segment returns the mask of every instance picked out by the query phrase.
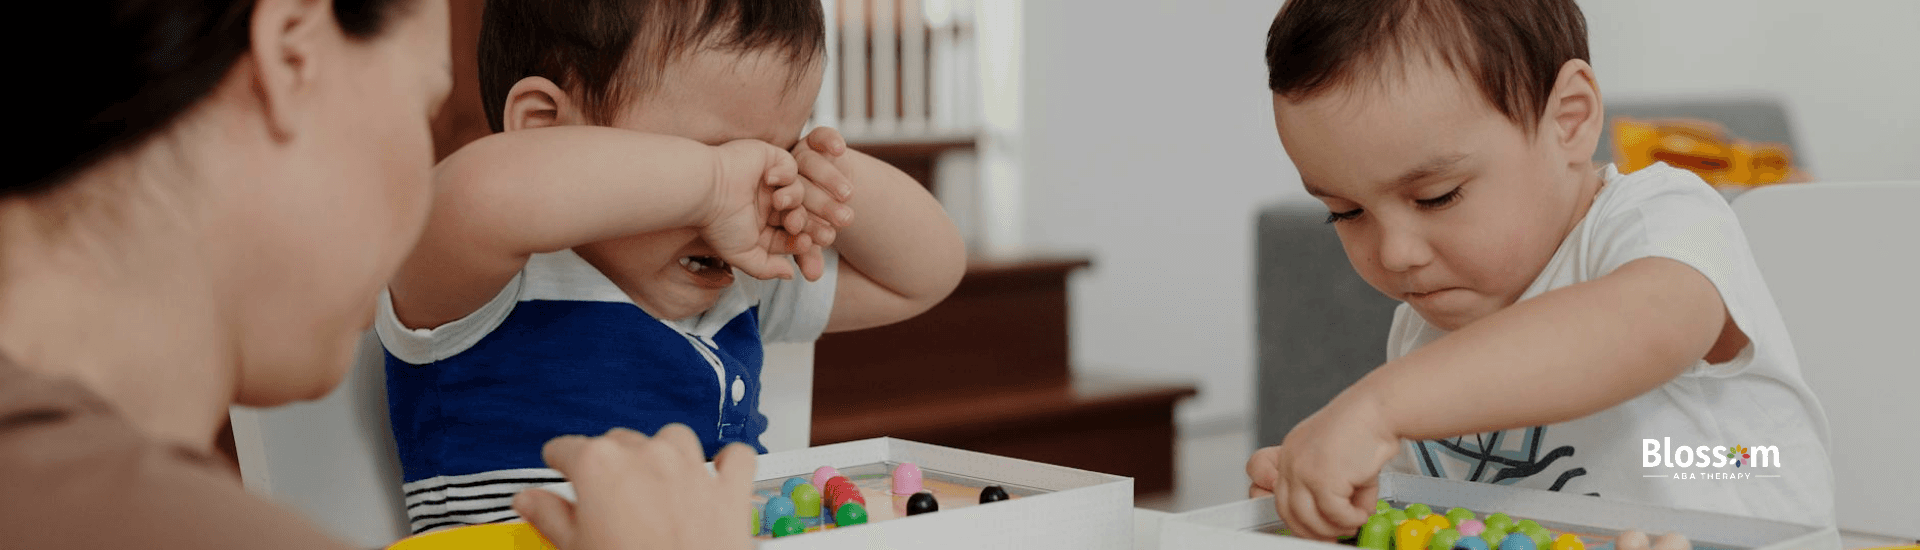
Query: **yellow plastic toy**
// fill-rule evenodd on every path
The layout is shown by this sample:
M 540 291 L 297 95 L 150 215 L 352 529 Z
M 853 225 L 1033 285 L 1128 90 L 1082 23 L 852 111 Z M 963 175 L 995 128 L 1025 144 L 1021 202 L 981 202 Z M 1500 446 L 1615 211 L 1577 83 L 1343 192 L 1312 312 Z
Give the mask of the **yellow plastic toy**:
M 1626 117 L 1616 117 L 1612 122 L 1616 164 L 1620 172 L 1629 173 L 1659 162 L 1695 172 L 1708 183 L 1720 186 L 1752 186 L 1807 181 L 1811 178 L 1793 166 L 1791 153 L 1784 145 L 1776 143 L 1752 143 L 1731 138 L 1721 126 L 1711 122 L 1689 119 L 1638 120 Z
M 389 546 L 387 550 L 557 550 L 529 524 L 524 522 L 503 523 L 463 526 L 414 536 L 403 539 Z

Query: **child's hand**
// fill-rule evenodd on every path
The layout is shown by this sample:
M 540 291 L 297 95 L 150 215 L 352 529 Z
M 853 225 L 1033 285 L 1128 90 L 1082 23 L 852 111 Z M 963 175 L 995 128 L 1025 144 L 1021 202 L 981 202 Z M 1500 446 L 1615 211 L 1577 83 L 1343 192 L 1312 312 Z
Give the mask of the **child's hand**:
M 1398 450 L 1399 442 L 1376 407 L 1354 395 L 1344 394 L 1293 428 L 1280 446 L 1259 449 L 1248 462 L 1247 470 L 1251 483 L 1250 496 L 1273 494 L 1280 519 L 1297 535 L 1311 539 L 1331 540 L 1356 533 L 1373 511 L 1378 490 L 1377 481 L 1380 470 Z
M 780 256 L 783 246 L 807 247 L 811 241 L 805 235 L 805 218 L 784 227 L 788 235 L 800 236 L 792 243 L 777 224 L 776 203 L 797 201 L 805 190 L 792 188 L 798 180 L 798 169 L 792 154 L 758 140 L 736 140 L 717 147 L 715 178 L 711 202 L 700 228 L 701 237 L 715 249 L 717 256 L 751 276 L 762 279 L 792 278 L 792 266 Z
M 619 427 L 599 437 L 565 436 L 549 441 L 542 450 L 545 461 L 573 482 L 577 504 L 545 490 L 525 490 L 514 498 L 513 508 L 558 548 L 568 550 L 751 548 L 751 538 L 739 527 L 750 522 L 750 499 L 755 453 L 743 444 L 728 445 L 714 460 L 718 476 L 706 472 L 697 435 L 681 424 L 664 426 L 653 438 Z
M 837 235 L 836 228 L 852 225 L 853 210 L 844 203 L 852 197 L 853 187 L 845 169 L 840 162 L 847 149 L 844 139 L 835 129 L 821 126 L 808 134 L 792 151 L 797 163 L 801 185 L 792 186 L 805 188 L 798 208 L 786 214 L 786 226 L 803 225 L 814 244 L 821 247 L 830 246 Z M 824 262 L 819 249 L 796 251 L 795 258 L 808 280 L 816 280 L 824 270 Z

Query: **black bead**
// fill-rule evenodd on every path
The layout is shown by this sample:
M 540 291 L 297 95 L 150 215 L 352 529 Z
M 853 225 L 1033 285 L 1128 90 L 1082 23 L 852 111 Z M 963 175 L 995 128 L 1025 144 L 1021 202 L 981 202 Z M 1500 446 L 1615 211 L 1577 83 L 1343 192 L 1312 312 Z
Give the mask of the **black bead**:
M 922 492 L 911 495 L 907 503 L 906 509 L 909 516 L 938 511 L 939 507 L 937 501 L 931 493 Z
M 1007 500 L 1010 498 L 1007 492 L 1002 487 L 995 485 L 991 485 L 983 488 L 979 498 L 979 503 L 983 504 L 993 502 Z

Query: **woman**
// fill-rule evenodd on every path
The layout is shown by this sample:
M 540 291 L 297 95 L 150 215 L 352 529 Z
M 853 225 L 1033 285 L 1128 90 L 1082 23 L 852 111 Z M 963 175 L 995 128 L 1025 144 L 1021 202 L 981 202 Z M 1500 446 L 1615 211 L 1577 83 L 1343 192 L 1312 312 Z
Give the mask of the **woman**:
M 16 129 L 27 139 L 13 163 L 27 173 L 0 186 L 0 494 L 0 540 L 20 548 L 339 548 L 294 514 L 249 496 L 232 472 L 210 457 L 229 403 L 262 406 L 322 397 L 343 377 L 355 341 L 371 319 L 376 295 L 418 236 L 427 214 L 431 149 L 428 122 L 450 88 L 446 0 L 100 0 L 44 4 L 35 37 L 9 32 L 16 53 Z M 578 505 L 539 490 L 525 493 L 514 504 L 561 548 L 744 547 L 752 453 L 729 448 L 716 476 L 707 474 L 691 431 L 669 428 L 651 439 L 632 432 L 556 439 L 544 449 L 549 463 L 577 483 Z

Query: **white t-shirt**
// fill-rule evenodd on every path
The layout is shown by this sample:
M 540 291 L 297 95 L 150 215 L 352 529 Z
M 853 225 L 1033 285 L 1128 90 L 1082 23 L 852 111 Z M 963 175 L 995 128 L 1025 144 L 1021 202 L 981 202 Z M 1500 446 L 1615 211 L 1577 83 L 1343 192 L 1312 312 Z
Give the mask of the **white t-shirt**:
M 1604 185 L 1583 220 L 1574 228 L 1520 300 L 1605 275 L 1630 261 L 1646 257 L 1667 257 L 1696 268 L 1715 285 L 1734 321 L 1752 341 L 1732 361 L 1718 364 L 1698 362 L 1676 378 L 1640 396 L 1582 418 L 1554 425 L 1427 441 L 1409 441 L 1386 468 L 1390 471 L 1553 490 L 1647 504 L 1723 512 L 1812 525 L 1834 525 L 1832 474 L 1826 448 L 1828 423 L 1821 407 L 1801 376 L 1797 358 L 1778 310 L 1760 274 L 1730 206 L 1712 187 L 1690 172 L 1659 164 L 1622 176 L 1612 164 L 1603 169 Z M 1396 310 L 1389 338 L 1389 362 L 1445 335 L 1403 303 Z

